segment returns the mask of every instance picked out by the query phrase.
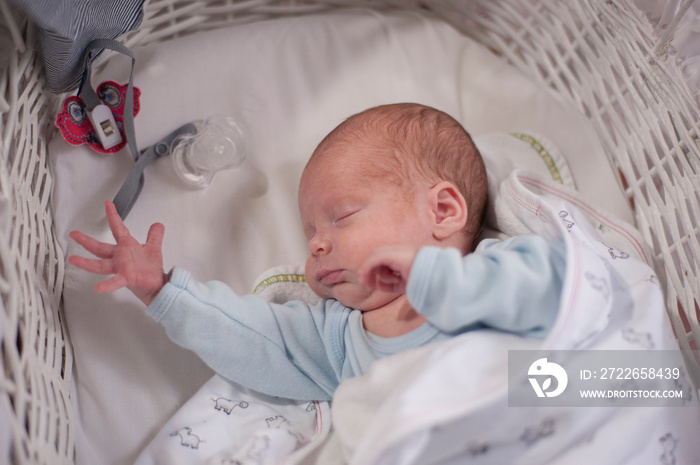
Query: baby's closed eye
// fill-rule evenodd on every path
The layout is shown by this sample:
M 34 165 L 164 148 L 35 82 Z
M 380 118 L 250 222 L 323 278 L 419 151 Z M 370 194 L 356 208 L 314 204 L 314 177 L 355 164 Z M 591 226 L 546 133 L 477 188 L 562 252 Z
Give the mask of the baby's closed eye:
M 341 225 L 349 220 L 356 214 L 361 210 L 359 209 L 349 209 L 351 210 L 346 210 L 342 212 L 337 215 L 335 220 L 334 221 L 335 224 L 339 224 Z

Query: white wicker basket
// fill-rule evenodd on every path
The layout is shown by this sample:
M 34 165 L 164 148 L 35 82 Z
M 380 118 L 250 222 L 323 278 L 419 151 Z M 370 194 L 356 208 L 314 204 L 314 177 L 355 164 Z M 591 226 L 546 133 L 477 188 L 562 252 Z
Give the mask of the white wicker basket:
M 659 275 L 665 278 L 667 308 L 681 348 L 695 348 L 700 336 L 700 262 L 700 146 L 699 105 L 667 46 L 679 21 L 669 21 L 664 30 L 655 27 L 626 0 L 543 0 L 423 1 L 377 0 L 366 2 L 335 0 L 308 1 L 240 0 L 151 0 L 142 25 L 124 41 L 129 46 L 164 41 L 188 33 L 291 14 L 302 14 L 363 3 L 378 8 L 415 7 L 439 16 L 470 37 L 490 48 L 531 78 L 544 83 L 589 118 L 605 148 L 609 162 L 635 212 L 637 226 L 654 249 Z M 61 464 L 74 462 L 75 418 L 69 398 L 71 388 L 72 356 L 71 343 L 61 316 L 61 294 L 65 259 L 55 239 L 50 201 L 52 179 L 47 167 L 47 142 L 53 129 L 51 122 L 59 98 L 46 90 L 32 26 L 0 0 L 0 6 L 7 28 L 0 57 L 8 62 L 0 77 L 0 155 L 0 334 L 2 338 L 2 372 L 0 379 L 0 414 L 7 409 L 13 433 L 9 454 L 13 463 Z M 694 383 L 700 387 L 700 371 L 691 360 Z M 692 1 L 685 0 L 678 12 L 683 14 Z

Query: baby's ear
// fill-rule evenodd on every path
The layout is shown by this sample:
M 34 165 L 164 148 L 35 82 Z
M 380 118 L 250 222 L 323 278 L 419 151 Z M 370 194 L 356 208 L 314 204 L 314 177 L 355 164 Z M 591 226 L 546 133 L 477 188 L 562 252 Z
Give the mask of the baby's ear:
M 430 189 L 429 194 L 429 198 L 431 209 L 433 216 L 433 236 L 440 241 L 450 238 L 456 234 L 463 231 L 468 218 L 468 211 L 464 197 L 456 186 L 448 181 L 442 181 Z

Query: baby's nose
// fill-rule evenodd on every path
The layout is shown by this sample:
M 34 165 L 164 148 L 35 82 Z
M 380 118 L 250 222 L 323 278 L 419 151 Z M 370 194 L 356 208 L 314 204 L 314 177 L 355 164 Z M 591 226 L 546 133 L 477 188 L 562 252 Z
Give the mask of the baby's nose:
M 309 242 L 309 249 L 311 254 L 315 256 L 322 255 L 329 253 L 332 247 L 330 240 L 326 238 L 315 235 Z

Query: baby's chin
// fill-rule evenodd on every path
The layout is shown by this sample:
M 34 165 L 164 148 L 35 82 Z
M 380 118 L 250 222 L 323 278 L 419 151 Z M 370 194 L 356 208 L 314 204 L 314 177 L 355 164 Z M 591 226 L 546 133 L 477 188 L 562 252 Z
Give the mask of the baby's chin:
M 331 289 L 326 286 L 322 285 L 321 283 L 314 279 L 307 279 L 307 283 L 311 289 L 316 295 L 322 299 L 326 300 L 334 298 L 332 294 Z
M 334 298 L 346 307 L 365 312 L 376 310 L 384 307 L 398 298 L 401 294 L 382 292 L 384 291 L 375 290 L 370 292 L 359 294 L 353 294 L 349 295 L 345 293 L 337 292 Z
M 383 291 L 375 290 L 371 291 L 362 285 L 347 282 L 334 285 L 335 286 L 326 286 L 315 280 L 312 279 L 307 281 L 312 290 L 316 295 L 325 300 L 332 299 L 336 300 L 346 307 L 364 312 L 375 310 L 384 306 L 398 298 L 401 294 L 389 293 Z

